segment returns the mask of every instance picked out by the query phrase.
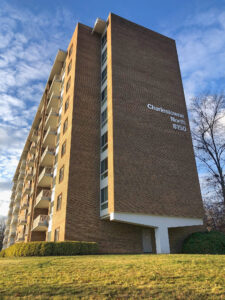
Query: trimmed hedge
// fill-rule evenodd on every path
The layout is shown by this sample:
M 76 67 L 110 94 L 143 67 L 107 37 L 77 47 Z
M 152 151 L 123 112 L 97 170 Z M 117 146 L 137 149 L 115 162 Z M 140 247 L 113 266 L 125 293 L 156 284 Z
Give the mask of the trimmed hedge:
M 21 243 L 17 243 L 13 245 L 8 248 L 1 251 L 0 253 L 0 257 L 12 257 L 39 256 L 68 256 L 77 255 L 96 254 L 98 251 L 98 244 L 94 242 L 87 242 L 71 241 L 66 242 L 37 242 Z
M 183 253 L 196 254 L 225 254 L 225 234 L 221 232 L 211 231 L 213 232 L 196 232 L 192 234 L 184 241 L 182 251 Z

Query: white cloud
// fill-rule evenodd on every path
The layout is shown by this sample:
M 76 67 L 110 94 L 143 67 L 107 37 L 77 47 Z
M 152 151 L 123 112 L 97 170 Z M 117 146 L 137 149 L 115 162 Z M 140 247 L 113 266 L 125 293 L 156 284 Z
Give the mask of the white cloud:
M 218 82 L 225 81 L 225 75 L 224 69 L 225 61 L 225 13 L 221 10 L 211 9 L 208 11 L 202 12 L 187 16 L 187 19 L 183 21 L 183 23 L 169 31 L 168 29 L 164 30 L 165 34 L 174 37 L 176 41 L 178 52 L 185 93 L 187 104 L 189 103 L 190 98 L 203 92 L 207 92 L 216 90 L 221 91 L 223 87 L 220 86 Z
M 9 188 L 4 190 L 1 184 L 12 180 L 18 161 L 39 103 L 53 62 L 56 54 L 59 48 L 67 47 L 70 37 L 74 28 L 74 21 L 71 12 L 64 9 L 53 8 L 51 11 L 44 13 L 35 13 L 21 6 L 14 6 L 3 0 L 0 4 L 0 108 L 0 209 L 0 215 L 6 214 L 10 196 L 10 192 Z

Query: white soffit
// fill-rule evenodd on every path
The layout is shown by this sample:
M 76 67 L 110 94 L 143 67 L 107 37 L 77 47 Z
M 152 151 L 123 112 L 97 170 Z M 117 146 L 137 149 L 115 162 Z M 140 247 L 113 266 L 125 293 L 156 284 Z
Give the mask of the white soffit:
M 101 34 L 103 33 L 106 26 L 106 21 L 103 20 L 99 18 L 97 18 L 93 28 L 93 31 L 91 32 L 95 32 Z
M 203 220 L 199 218 L 190 218 L 174 217 L 164 216 L 146 215 L 142 214 L 122 213 L 110 213 L 110 221 L 115 221 L 122 222 L 139 225 L 147 226 L 156 228 L 157 227 L 165 227 L 170 228 L 179 227 L 192 226 L 203 225 Z

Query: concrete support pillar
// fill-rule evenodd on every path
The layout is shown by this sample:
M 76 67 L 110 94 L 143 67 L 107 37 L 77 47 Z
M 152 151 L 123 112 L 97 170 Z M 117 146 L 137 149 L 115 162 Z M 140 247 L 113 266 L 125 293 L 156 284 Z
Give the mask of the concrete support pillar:
M 164 226 L 160 226 L 160 227 L 155 228 L 155 233 L 156 249 L 156 253 L 159 254 L 163 254 L 170 253 L 169 237 L 168 232 L 168 228 Z

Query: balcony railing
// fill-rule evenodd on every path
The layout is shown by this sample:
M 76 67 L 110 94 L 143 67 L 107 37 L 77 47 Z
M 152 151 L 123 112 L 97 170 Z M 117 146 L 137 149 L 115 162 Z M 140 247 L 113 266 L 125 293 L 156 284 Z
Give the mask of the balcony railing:
M 37 146 L 35 142 L 32 142 L 30 147 L 30 151 L 29 149 L 30 153 L 34 154 L 36 152 Z
M 27 221 L 27 217 L 25 216 L 20 216 L 19 221 L 19 225 L 26 225 Z
M 49 94 L 55 93 L 59 94 L 60 92 L 61 85 L 61 81 L 60 76 L 56 74 L 53 79 L 49 90 Z
M 26 239 L 25 238 L 23 234 L 19 234 L 17 237 L 16 242 L 22 242 Z
M 20 166 L 20 170 L 25 170 L 26 165 L 26 161 L 27 160 L 23 159 Z
M 44 147 L 49 146 L 54 147 L 56 143 L 57 131 L 57 129 L 55 128 L 49 127 L 45 134 L 44 138 L 43 139 L 43 145 Z
M 58 109 L 54 107 L 51 107 L 51 108 L 47 116 L 45 124 L 45 128 L 48 128 L 49 126 L 52 127 L 56 127 L 58 123 Z
M 21 210 L 27 209 L 29 205 L 29 197 L 27 194 L 26 196 L 23 200 L 21 207 Z
M 49 219 L 48 215 L 39 215 L 33 222 L 32 232 L 33 231 L 46 231 L 48 228 L 48 219 Z
M 23 184 L 23 180 L 19 180 L 17 184 L 17 186 L 15 192 L 16 193 L 17 193 L 22 190 Z
M 38 178 L 38 185 L 44 187 L 50 187 L 52 183 L 53 175 L 53 168 L 49 167 L 45 167 L 42 171 Z
M 40 162 L 42 166 L 52 166 L 54 162 L 55 154 L 55 148 L 48 146 L 47 146 L 44 151 L 41 157 L 41 158 Z
M 32 180 L 33 176 L 33 170 L 31 169 L 32 170 L 28 170 L 25 176 L 25 181 L 29 181 Z
M 9 234 L 10 229 L 9 226 L 10 225 L 7 225 L 4 232 L 4 236 Z
M 11 225 L 16 224 L 17 224 L 18 220 L 18 215 L 14 215 L 12 216 Z M 11 229 L 10 228 L 10 230 L 11 230 Z
M 19 190 L 16 194 L 15 198 L 15 202 L 20 201 L 22 194 Z
M 39 134 L 37 130 L 34 130 L 31 136 L 31 141 L 37 141 L 38 135 Z
M 32 185 L 30 181 L 28 181 L 25 185 L 23 192 L 23 195 L 28 194 L 30 194 L 31 190 L 31 187 Z
M 12 210 L 13 215 L 18 213 L 20 205 L 18 204 L 20 203 L 15 203 L 15 205 L 13 207 L 13 212 Z
M 27 164 L 29 167 L 33 167 L 34 166 L 34 162 L 35 162 L 34 156 L 31 156 L 29 159 L 28 157 Z
M 23 170 L 21 170 L 18 177 L 18 180 L 20 180 L 24 179 L 25 173 L 25 171 Z
M 27 224 L 25 231 L 25 235 L 28 235 L 28 232 L 29 228 Z
M 51 200 L 51 190 L 49 190 L 43 189 L 37 196 L 35 202 L 35 208 L 48 208 L 49 206 L 49 204 Z

